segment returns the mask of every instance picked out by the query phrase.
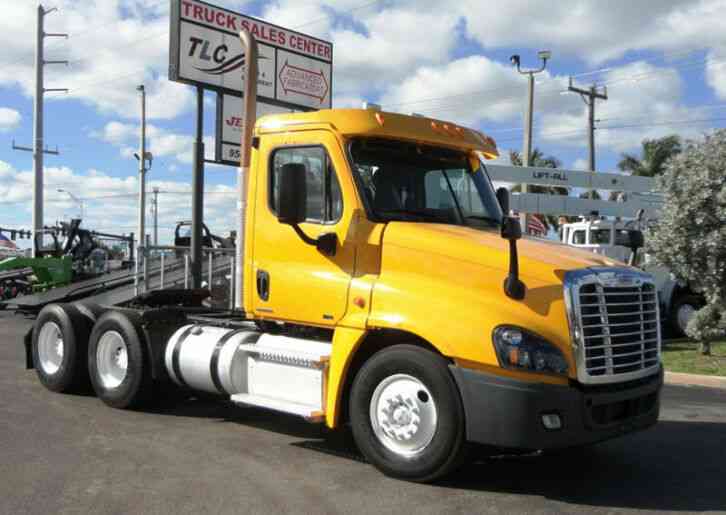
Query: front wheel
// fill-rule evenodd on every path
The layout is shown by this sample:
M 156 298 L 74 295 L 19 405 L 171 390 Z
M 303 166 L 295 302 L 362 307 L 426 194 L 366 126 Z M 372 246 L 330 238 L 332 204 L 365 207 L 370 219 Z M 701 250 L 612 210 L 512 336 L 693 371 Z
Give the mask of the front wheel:
M 352 387 L 349 408 L 353 435 L 360 450 L 369 461 L 387 475 L 412 481 L 427 482 L 447 474 L 460 464 L 465 449 L 464 412 L 457 387 L 449 372 L 447 362 L 439 355 L 412 345 L 398 345 L 378 352 L 359 370 Z

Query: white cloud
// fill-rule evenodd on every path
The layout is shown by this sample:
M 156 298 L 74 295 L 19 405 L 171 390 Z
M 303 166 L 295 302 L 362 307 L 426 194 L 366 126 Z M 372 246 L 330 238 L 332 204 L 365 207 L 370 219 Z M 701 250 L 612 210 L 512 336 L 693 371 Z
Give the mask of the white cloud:
M 706 72 L 706 78 L 709 85 L 720 99 L 726 99 L 726 48 L 711 52 L 710 53 L 707 59 Z
M 440 66 L 422 66 L 410 77 L 391 89 L 381 98 L 385 109 L 403 112 L 416 112 L 437 118 L 453 120 L 460 124 L 473 125 L 482 122 L 512 122 L 521 117 L 523 103 L 526 93 L 526 81 L 510 66 L 498 62 L 481 55 L 475 55 L 452 61 Z M 557 94 L 564 86 L 565 79 L 551 76 L 547 71 L 540 76 L 543 86 L 538 89 L 538 100 L 547 95 L 547 109 L 556 109 L 567 101 Z
M 491 2 L 460 2 L 458 11 L 467 19 L 467 32 L 488 49 L 507 47 L 536 49 L 549 48 L 557 55 L 577 56 L 593 63 L 621 57 L 630 50 L 652 49 L 669 51 L 718 45 L 723 45 L 726 23 L 723 13 L 726 3 L 722 0 L 660 0 L 656 2 L 647 2 L 627 0 L 612 0 L 608 2 L 584 2 L 580 0 L 561 0 L 554 2 L 543 0 L 509 0 L 492 9 Z
M 70 93 L 48 93 L 47 99 L 76 99 L 93 106 L 102 112 L 129 118 L 138 117 L 139 103 L 136 85 L 145 83 L 148 94 L 148 118 L 172 119 L 192 107 L 194 94 L 190 88 L 167 80 L 169 24 L 166 3 L 153 0 L 97 0 L 93 2 L 78 2 L 71 0 L 59 0 L 53 3 L 60 10 L 46 17 L 46 31 L 71 34 L 68 41 L 51 38 L 46 39 L 46 60 L 70 60 L 69 66 L 47 65 L 46 70 L 46 87 L 69 88 Z M 35 40 L 32 33 L 35 26 L 36 4 L 32 2 L 7 2 L 0 18 L 0 43 L 3 48 L 3 57 L 9 64 L 0 68 L 0 85 L 9 86 L 19 85 L 29 97 L 34 91 L 33 57 Z
M 46 167 L 45 172 L 45 224 L 51 224 L 56 220 L 78 216 L 79 205 L 66 194 L 56 191 L 61 188 L 71 192 L 84 201 L 85 227 L 108 232 L 129 233 L 136 229 L 138 182 L 135 176 L 124 178 L 113 177 L 101 170 L 92 169 L 83 174 L 66 167 Z M 0 211 L 3 219 L 17 227 L 26 228 L 31 225 L 32 189 L 33 175 L 31 171 L 19 171 L 6 162 L 0 161 Z M 162 242 L 170 242 L 175 224 L 178 220 L 189 219 L 191 212 L 191 184 L 181 181 L 159 181 L 151 180 L 146 184 L 150 193 L 157 186 L 161 192 L 159 197 L 160 235 Z M 205 206 L 205 222 L 213 232 L 224 235 L 234 228 L 237 218 L 229 213 L 236 213 L 236 188 L 224 185 L 208 185 L 206 189 Z M 151 230 L 150 207 L 147 216 L 147 227 Z
M 7 132 L 17 128 L 20 123 L 22 118 L 19 112 L 13 109 L 2 107 L 4 108 L 0 108 L 0 132 Z
M 588 170 L 589 166 L 589 164 L 587 160 L 583 158 L 577 158 L 572 164 L 569 169 L 574 170 Z
M 170 157 L 183 164 L 191 164 L 193 155 L 192 149 L 194 138 L 189 135 L 175 133 L 151 124 L 147 124 L 147 141 L 148 151 L 152 153 L 155 159 Z M 106 124 L 102 130 L 90 132 L 92 136 L 118 147 L 121 157 L 128 159 L 135 159 L 134 154 L 139 152 L 136 145 L 140 136 L 140 126 L 114 121 Z M 206 157 L 211 160 L 214 156 L 215 142 L 213 137 L 207 135 L 204 139 Z
M 606 74 L 603 79 L 608 84 L 608 101 L 598 101 L 596 105 L 596 128 L 596 146 L 621 152 L 639 148 L 644 138 L 655 138 L 674 133 L 686 136 L 695 136 L 708 126 L 708 122 L 679 125 L 681 121 L 698 120 L 709 117 L 705 109 L 686 108 L 681 102 L 683 81 L 677 69 L 657 66 L 641 61 L 618 68 Z M 541 117 L 538 137 L 547 142 L 579 147 L 587 145 L 587 109 L 573 93 L 569 107 L 564 107 L 555 112 L 550 112 Z
M 366 34 L 352 30 L 334 30 L 331 35 L 335 48 L 336 83 L 345 92 L 364 85 L 368 88 L 379 88 L 411 75 L 415 68 L 422 65 L 444 63 L 449 57 L 460 34 L 456 29 L 458 18 L 450 13 L 397 8 L 384 10 L 363 20 Z

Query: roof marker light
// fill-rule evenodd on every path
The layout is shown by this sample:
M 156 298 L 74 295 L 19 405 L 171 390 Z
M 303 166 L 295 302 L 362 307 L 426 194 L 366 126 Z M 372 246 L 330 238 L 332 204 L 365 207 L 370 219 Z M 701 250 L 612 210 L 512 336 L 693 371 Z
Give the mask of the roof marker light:
M 383 126 L 385 122 L 383 115 L 379 112 L 378 111 L 375 115 L 376 120 L 380 126 Z

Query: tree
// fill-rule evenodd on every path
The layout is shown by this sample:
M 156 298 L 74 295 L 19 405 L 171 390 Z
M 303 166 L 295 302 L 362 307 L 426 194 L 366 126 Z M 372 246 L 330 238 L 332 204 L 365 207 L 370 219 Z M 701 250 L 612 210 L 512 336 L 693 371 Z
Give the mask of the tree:
M 588 191 L 582 192 L 579 196 L 579 197 L 584 199 L 601 200 L 602 198 L 600 194 L 597 190 L 591 190 L 593 191 Z
M 530 166 L 540 167 L 555 168 L 561 167 L 561 161 L 553 156 L 545 156 L 543 152 L 540 149 L 536 148 L 531 152 L 530 162 Z M 515 150 L 510 150 L 509 155 L 512 165 L 519 166 L 523 166 L 523 160 L 521 154 Z
M 682 147 L 680 137 L 676 135 L 672 135 L 658 139 L 647 139 L 642 142 L 642 157 L 640 158 L 630 154 L 624 153 L 620 161 L 617 166 L 621 171 L 628 172 L 632 175 L 636 176 L 655 177 L 661 175 L 664 171 L 664 164 L 672 157 L 678 154 L 682 151 Z
M 658 263 L 669 268 L 676 278 L 687 283 L 704 297 L 706 305 L 695 314 L 687 326 L 686 333 L 701 343 L 701 353 L 710 355 L 710 343 L 726 334 L 726 180 L 726 129 L 717 131 L 698 142 L 687 142 L 685 149 L 666 163 L 663 175 L 658 179 L 659 189 L 664 194 L 664 203 L 661 216 L 647 243 L 647 251 L 652 254 Z
M 545 156 L 543 152 L 538 148 L 534 148 L 530 158 L 530 166 L 549 168 L 559 168 L 562 164 L 560 160 L 553 156 Z M 528 191 L 532 193 L 544 193 L 569 196 L 569 189 L 565 187 L 532 185 L 528 185 Z M 509 151 L 510 162 L 515 166 L 523 166 L 523 160 L 521 154 L 513 150 Z M 558 228 L 558 220 L 556 216 L 549 215 L 544 218 L 546 224 L 555 228 Z M 521 185 L 515 185 L 511 191 L 516 192 L 521 192 Z

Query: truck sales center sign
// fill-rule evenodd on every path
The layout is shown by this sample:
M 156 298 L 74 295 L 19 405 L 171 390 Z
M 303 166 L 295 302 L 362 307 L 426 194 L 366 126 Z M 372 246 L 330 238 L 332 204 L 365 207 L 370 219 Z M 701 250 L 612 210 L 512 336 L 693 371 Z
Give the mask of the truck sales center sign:
M 330 108 L 331 102 L 333 49 L 331 43 L 195 0 L 171 0 L 171 18 L 170 79 L 176 81 L 215 90 L 240 97 L 243 88 L 242 75 L 245 57 L 238 33 L 243 28 L 248 29 L 259 44 L 258 68 L 258 101 L 284 108 L 303 110 Z

